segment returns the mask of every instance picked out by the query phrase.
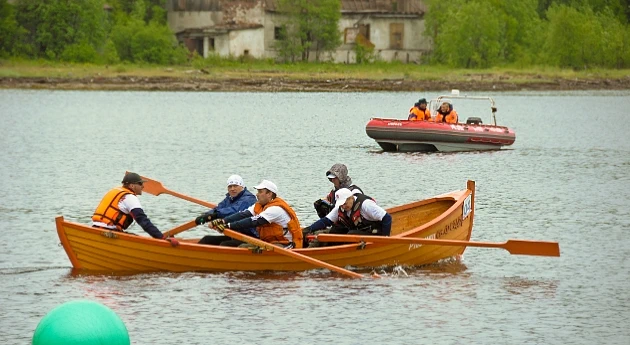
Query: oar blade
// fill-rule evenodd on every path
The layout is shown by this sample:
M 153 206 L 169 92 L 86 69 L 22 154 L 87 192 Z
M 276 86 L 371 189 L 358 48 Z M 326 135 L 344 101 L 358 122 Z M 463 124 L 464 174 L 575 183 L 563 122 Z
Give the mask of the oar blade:
M 163 186 L 161 182 L 148 178 L 144 176 L 141 176 L 142 179 L 145 180 L 144 185 L 143 192 L 157 196 L 158 196 L 163 193 L 166 192 L 166 188 Z
M 512 254 L 515 255 L 524 255 L 545 256 L 560 257 L 560 250 L 558 242 L 533 241 L 525 240 L 508 240 L 502 247 Z
M 212 203 L 188 196 L 177 192 L 172 191 L 163 186 L 161 182 L 154 180 L 144 176 L 140 176 L 144 181 L 145 179 L 143 192 L 157 196 L 164 193 L 204 206 L 210 208 L 214 208 L 218 205 Z

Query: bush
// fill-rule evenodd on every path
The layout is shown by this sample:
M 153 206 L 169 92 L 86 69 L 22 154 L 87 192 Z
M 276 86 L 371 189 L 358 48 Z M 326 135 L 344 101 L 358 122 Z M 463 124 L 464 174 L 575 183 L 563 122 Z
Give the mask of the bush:
M 88 63 L 93 63 L 97 61 L 98 55 L 96 51 L 93 46 L 86 42 L 81 42 L 83 43 L 72 44 L 66 47 L 61 53 L 60 58 L 63 61 L 71 62 Z
M 117 52 L 116 47 L 114 43 L 111 39 L 108 39 L 104 47 L 102 55 L 102 61 L 107 64 L 116 64 L 120 63 L 120 58 Z

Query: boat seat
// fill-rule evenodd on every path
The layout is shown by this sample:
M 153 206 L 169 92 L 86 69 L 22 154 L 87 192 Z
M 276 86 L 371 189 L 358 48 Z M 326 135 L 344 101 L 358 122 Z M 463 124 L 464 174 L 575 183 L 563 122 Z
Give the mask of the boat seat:
M 470 117 L 466 120 L 466 124 L 481 124 L 483 123 L 481 119 L 482 118 L 476 117 Z

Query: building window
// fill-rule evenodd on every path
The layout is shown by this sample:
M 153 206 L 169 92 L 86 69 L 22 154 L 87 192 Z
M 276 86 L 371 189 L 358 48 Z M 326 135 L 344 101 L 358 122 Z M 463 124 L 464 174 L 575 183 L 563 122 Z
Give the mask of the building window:
M 276 26 L 275 28 L 274 26 L 274 39 L 276 40 L 280 40 L 284 39 L 285 35 L 285 31 L 283 27 Z
M 344 33 L 344 44 L 350 44 L 355 43 L 356 37 L 358 33 L 358 28 L 345 28 Z
M 390 49 L 396 49 L 398 50 L 403 49 L 403 40 L 404 24 L 402 23 L 391 23 L 390 26 Z
M 369 41 L 370 39 L 370 24 L 363 24 L 359 25 L 359 33 Z

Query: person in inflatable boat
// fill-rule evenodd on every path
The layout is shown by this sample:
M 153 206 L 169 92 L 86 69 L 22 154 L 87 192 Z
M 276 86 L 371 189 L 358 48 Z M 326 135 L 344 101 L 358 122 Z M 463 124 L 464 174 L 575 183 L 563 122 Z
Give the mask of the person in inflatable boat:
M 427 109 L 427 102 L 425 98 L 423 98 L 414 104 L 414 106 L 409 111 L 408 120 L 413 121 L 423 121 L 423 120 L 427 121 L 431 119 L 431 114 L 429 109 Z
M 454 124 L 458 122 L 458 116 L 457 112 L 453 109 L 453 105 L 448 101 L 444 101 L 441 105 L 436 115 L 435 122 L 442 122 Z

